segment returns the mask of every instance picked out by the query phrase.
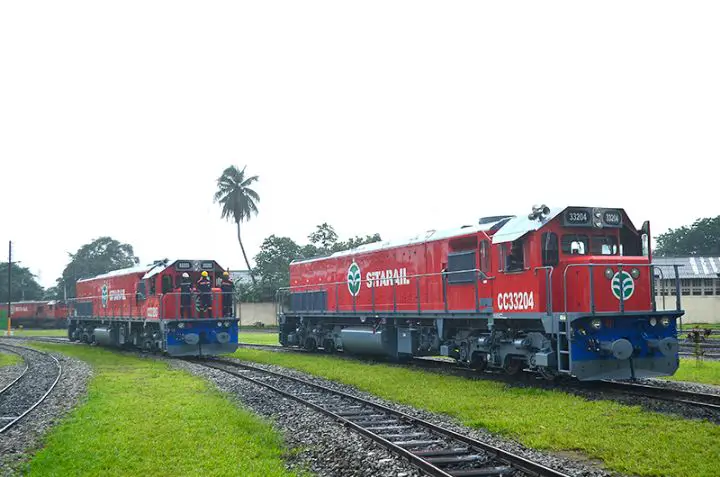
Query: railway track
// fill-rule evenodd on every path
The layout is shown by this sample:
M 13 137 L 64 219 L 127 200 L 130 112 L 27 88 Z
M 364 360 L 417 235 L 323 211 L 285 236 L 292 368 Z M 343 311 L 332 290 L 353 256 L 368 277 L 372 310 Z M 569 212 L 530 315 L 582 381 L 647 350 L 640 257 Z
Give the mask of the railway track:
M 190 361 L 215 369 L 264 387 L 331 417 L 345 426 L 369 438 L 409 461 L 415 466 L 434 477 L 504 476 L 517 475 L 518 470 L 525 475 L 539 477 L 567 477 L 567 475 L 486 443 L 376 403 L 295 377 L 282 374 L 255 366 L 222 359 Z
M 571 386 L 577 386 L 581 389 L 616 390 L 625 394 L 671 402 L 715 412 L 720 412 L 720 395 L 693 392 L 685 390 L 627 382 L 607 380 L 593 383 L 586 383 L 576 382 L 567 384 Z M 453 361 L 442 358 L 418 358 L 407 364 L 425 370 L 447 370 L 456 375 L 470 379 L 489 379 L 503 382 L 511 385 L 518 382 L 518 378 L 500 374 L 482 373 L 457 365 Z M 285 348 L 273 345 L 253 345 L 247 344 L 240 347 L 309 353 L 302 349 Z M 522 383 L 542 387 L 553 386 L 562 389 L 563 383 L 554 385 L 544 381 L 523 379 Z
M 59 361 L 53 356 L 47 353 L 23 347 L 0 343 L 0 348 L 21 356 L 27 365 L 22 373 L 13 381 L 0 391 L 0 434 L 5 432 L 16 424 L 44 401 L 53 390 L 62 376 L 62 367 Z
M 613 381 L 603 381 L 602 386 L 618 390 L 625 393 L 688 405 L 712 411 L 720 411 L 720 395 L 694 392 L 679 389 L 654 386 L 644 384 Z

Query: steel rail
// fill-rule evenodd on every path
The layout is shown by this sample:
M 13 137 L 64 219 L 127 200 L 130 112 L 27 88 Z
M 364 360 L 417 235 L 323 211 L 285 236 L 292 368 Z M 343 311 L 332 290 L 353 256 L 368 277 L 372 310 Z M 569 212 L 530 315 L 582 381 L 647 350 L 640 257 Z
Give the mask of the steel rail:
M 48 353 L 28 348 L 20 347 L 12 345 L 9 345 L 2 343 L 0 347 L 6 347 L 26 350 L 50 357 L 55 363 L 58 369 L 57 376 L 52 384 L 43 395 L 43 396 L 28 408 L 21 414 L 17 416 L 2 428 L 0 428 L 0 434 L 4 433 L 7 430 L 12 427 L 44 401 L 51 392 L 52 392 L 62 376 L 62 366 L 56 358 Z
M 25 364 L 25 368 L 14 380 L 7 385 L 0 391 L 0 395 L 10 388 L 23 377 L 28 370 L 29 369 L 29 365 L 21 353 L 11 349 L 7 349 L 4 351 L 8 351 L 17 355 L 20 356 Z
M 490 475 L 510 475 L 503 472 L 481 474 L 481 469 L 444 470 L 432 464 L 432 456 L 426 459 L 422 456 L 404 448 L 346 418 L 296 395 L 280 389 L 272 385 L 242 374 L 226 369 L 224 365 L 236 368 L 245 369 L 292 381 L 360 404 L 368 408 L 376 409 L 405 423 L 426 429 L 437 435 L 469 446 L 468 451 L 486 453 L 494 460 L 501 462 L 534 477 L 568 477 L 568 475 L 532 461 L 479 440 L 472 438 L 374 402 L 295 377 L 286 375 L 247 364 L 221 359 L 209 362 L 197 360 L 191 361 L 199 364 L 216 369 L 259 385 L 299 402 L 329 416 L 345 425 L 377 442 L 396 453 L 408 459 L 412 464 L 433 476 Z
M 680 403 L 715 411 L 720 411 L 720 395 L 705 393 L 700 393 L 671 388 L 660 387 L 643 384 L 612 381 L 602 381 L 603 385 L 631 394 L 656 399 Z M 696 401 L 698 399 L 703 399 L 710 402 Z

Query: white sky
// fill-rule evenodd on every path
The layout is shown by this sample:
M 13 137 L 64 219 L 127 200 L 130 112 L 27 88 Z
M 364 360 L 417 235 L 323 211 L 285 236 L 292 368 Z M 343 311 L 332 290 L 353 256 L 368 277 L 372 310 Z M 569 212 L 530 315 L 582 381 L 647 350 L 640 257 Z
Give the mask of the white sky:
M 527 213 L 532 203 L 625 207 L 637 226 L 649 218 L 655 234 L 719 212 L 717 159 L 720 152 L 720 4 L 716 2 L 507 2 L 343 1 L 145 2 L 1 2 L 0 10 L 0 256 L 12 238 L 18 259 L 50 287 L 66 265 L 67 253 L 104 234 L 132 244 L 143 262 L 166 257 L 212 258 L 235 269 L 244 267 L 233 224 L 219 220 L 219 207 L 212 202 L 216 179 L 228 164 L 247 165 L 249 173 L 259 175 L 260 213 L 243 228 L 247 252 L 254 257 L 263 238 L 274 232 L 304 242 L 316 224 L 328 221 L 342 237 L 378 232 L 386 239 L 471 223 L 484 215 Z

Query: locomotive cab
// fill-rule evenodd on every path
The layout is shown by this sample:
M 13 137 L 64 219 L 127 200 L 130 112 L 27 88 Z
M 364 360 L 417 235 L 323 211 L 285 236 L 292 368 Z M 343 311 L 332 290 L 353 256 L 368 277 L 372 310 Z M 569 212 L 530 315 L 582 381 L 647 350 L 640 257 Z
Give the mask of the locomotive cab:
M 558 369 L 583 379 L 628 378 L 672 375 L 679 365 L 676 319 L 684 313 L 679 309 L 668 311 L 657 311 L 654 286 L 655 272 L 651 263 L 649 222 L 645 222 L 640 230 L 635 228 L 623 210 L 582 207 L 569 207 L 558 214 L 539 231 L 543 265 L 552 267 L 551 292 L 545 311 L 552 317 L 548 331 L 555 332 Z

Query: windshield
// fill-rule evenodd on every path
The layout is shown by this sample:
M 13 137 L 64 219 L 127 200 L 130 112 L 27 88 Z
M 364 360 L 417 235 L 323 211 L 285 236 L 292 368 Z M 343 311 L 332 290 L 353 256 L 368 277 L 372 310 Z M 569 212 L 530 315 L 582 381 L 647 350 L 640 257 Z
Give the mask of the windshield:
M 588 254 L 595 255 L 618 255 L 618 248 L 617 237 L 610 235 L 595 235 L 589 236 L 585 234 L 564 234 L 561 240 L 561 249 L 564 254 L 569 255 L 584 255 Z

